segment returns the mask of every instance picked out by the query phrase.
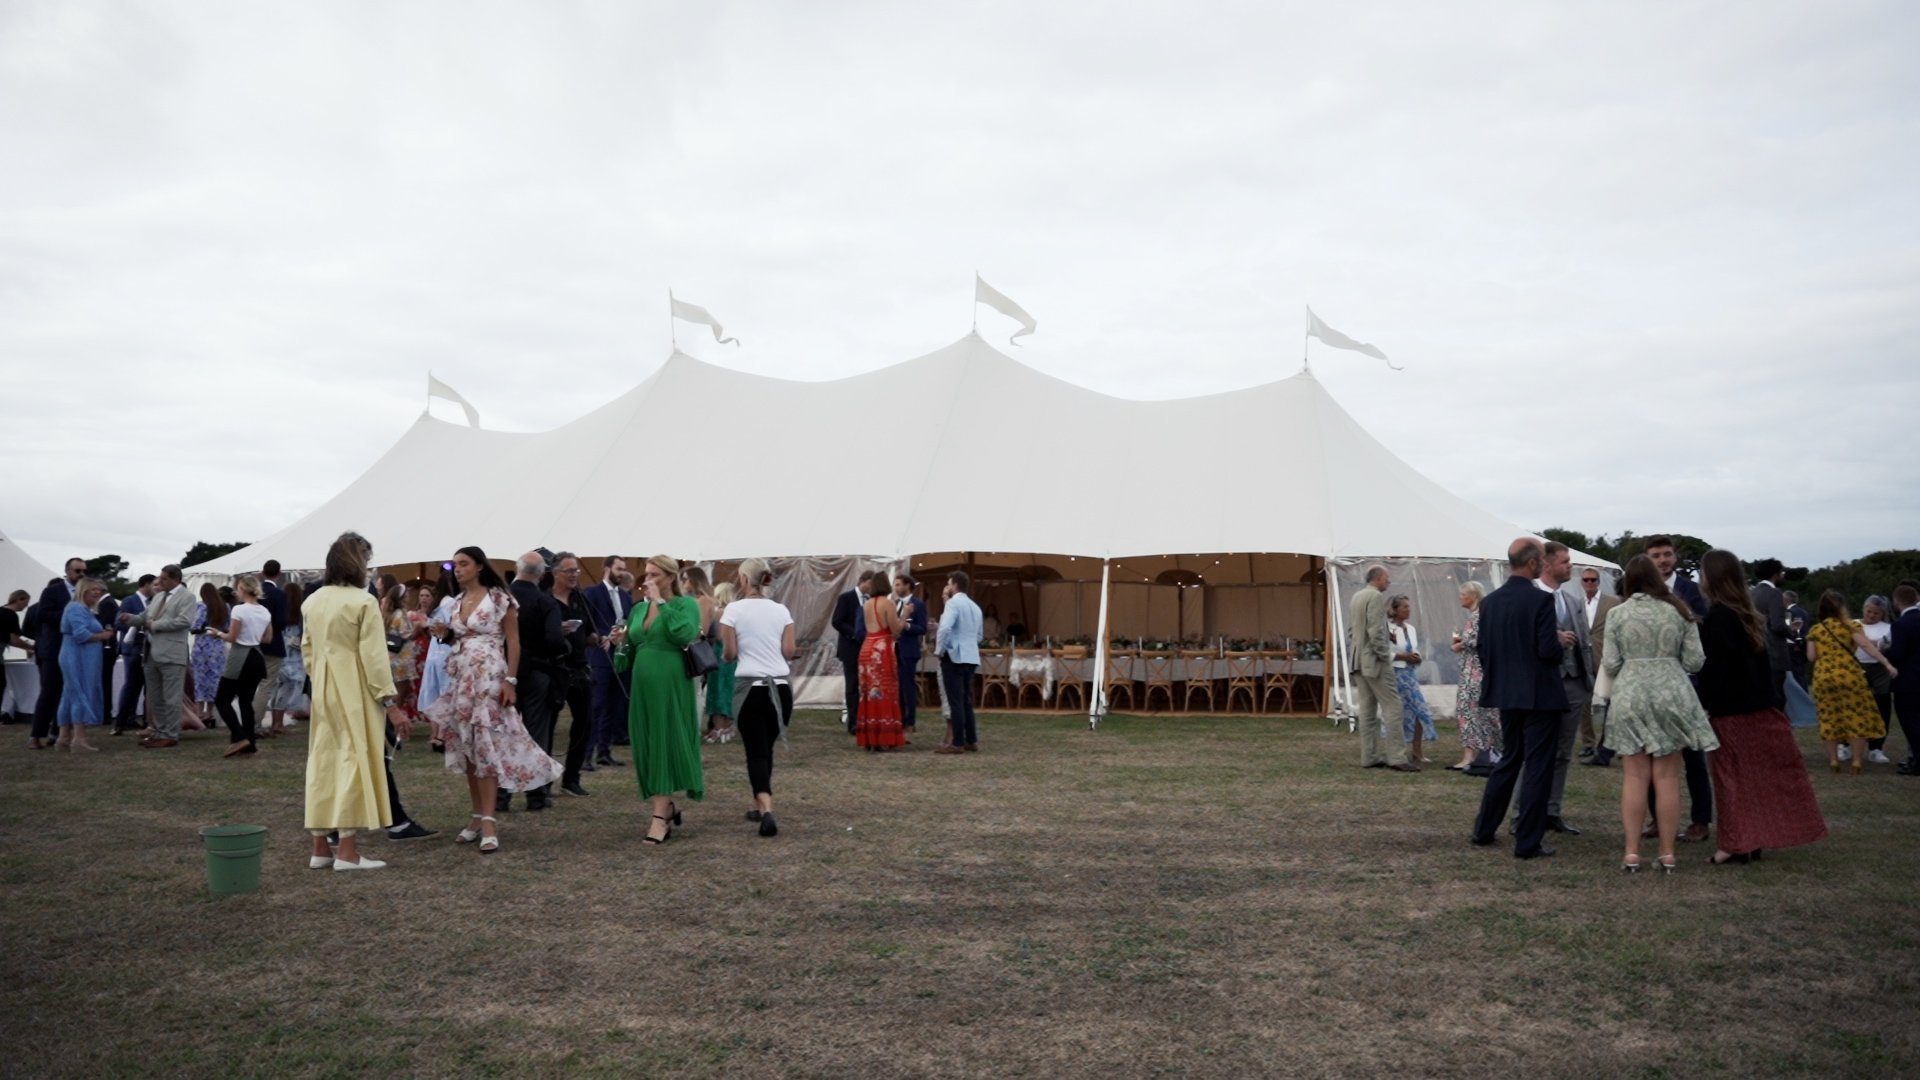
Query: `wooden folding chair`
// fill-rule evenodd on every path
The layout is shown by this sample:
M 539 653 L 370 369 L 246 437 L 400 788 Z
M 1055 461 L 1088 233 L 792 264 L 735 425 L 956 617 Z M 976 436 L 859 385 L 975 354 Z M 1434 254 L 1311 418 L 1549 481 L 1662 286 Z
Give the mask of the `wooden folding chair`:
M 1260 710 L 1258 678 L 1262 665 L 1261 654 L 1254 652 L 1228 652 L 1225 658 L 1227 676 L 1223 710 L 1231 713 L 1236 694 L 1244 693 L 1249 714 Z
M 1107 654 L 1106 664 L 1105 695 L 1108 709 L 1117 708 L 1116 695 L 1123 693 L 1127 696 L 1127 708 L 1133 709 L 1135 699 L 1135 682 L 1134 673 L 1139 660 L 1137 654 L 1114 651 Z
M 1044 659 L 1050 666 L 1052 657 L 1047 649 L 1027 649 L 1011 648 L 1008 669 L 1008 681 L 1012 688 L 1013 708 L 1024 708 L 1026 690 L 1034 690 L 1035 698 L 1034 708 L 1041 709 L 1046 707 L 1044 665 L 1035 664 L 1036 660 Z
M 1197 694 L 1205 694 L 1208 711 L 1215 711 L 1213 673 L 1214 653 L 1210 651 L 1181 652 L 1181 669 L 1185 679 L 1185 692 L 1183 702 L 1183 711 L 1192 711 L 1192 701 Z
M 1265 670 L 1265 683 L 1261 701 L 1261 711 L 1273 711 L 1270 707 L 1274 696 L 1278 694 L 1281 699 L 1280 713 L 1291 712 L 1296 679 L 1293 653 L 1277 651 L 1262 654 Z
M 1053 649 L 1052 656 L 1055 683 L 1054 696 L 1054 706 L 1065 711 L 1067 691 L 1072 691 L 1076 700 L 1076 709 L 1084 710 L 1087 706 L 1088 686 L 1086 678 L 1079 674 L 1079 663 L 1086 658 L 1084 649 Z
M 1144 692 L 1142 698 L 1142 709 L 1150 711 L 1153 694 L 1156 689 L 1163 691 L 1168 711 L 1173 711 L 1173 690 L 1174 656 L 1168 651 L 1145 651 L 1139 654 L 1140 667 L 1144 675 Z
M 984 709 L 988 707 L 990 695 L 997 689 L 1001 694 L 1002 708 L 1013 707 L 1013 691 L 1008 675 L 1010 656 L 1009 649 L 983 649 L 979 649 L 980 663 L 977 673 L 981 680 L 978 707 Z

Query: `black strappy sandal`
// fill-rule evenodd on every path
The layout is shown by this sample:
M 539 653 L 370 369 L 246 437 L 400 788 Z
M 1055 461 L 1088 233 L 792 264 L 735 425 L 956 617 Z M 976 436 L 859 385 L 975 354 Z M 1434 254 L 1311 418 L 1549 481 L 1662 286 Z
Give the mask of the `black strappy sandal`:
M 672 819 L 659 815 L 652 815 L 652 819 L 664 821 L 669 823 L 665 833 L 662 837 L 656 839 L 649 835 L 643 836 L 642 843 L 652 845 L 658 845 L 663 843 L 672 836 Z

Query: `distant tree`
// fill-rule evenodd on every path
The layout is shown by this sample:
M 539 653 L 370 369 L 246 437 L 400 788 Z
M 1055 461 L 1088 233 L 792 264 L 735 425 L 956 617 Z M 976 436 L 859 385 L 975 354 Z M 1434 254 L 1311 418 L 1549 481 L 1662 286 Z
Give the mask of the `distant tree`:
M 86 560 L 86 575 L 99 580 L 107 587 L 110 594 L 116 598 L 124 597 L 134 591 L 135 586 L 122 577 L 130 562 L 112 553 Z
M 225 543 L 203 541 L 198 541 L 186 552 L 181 561 L 183 568 L 206 562 L 248 546 L 251 542 L 246 541 Z
M 1845 596 L 1852 612 L 1857 617 L 1862 603 L 1868 595 L 1889 596 L 1901 580 L 1920 580 L 1920 550 L 1905 549 L 1876 552 L 1855 560 L 1842 562 L 1807 573 L 1801 568 L 1789 569 L 1787 586 L 1800 594 L 1802 604 L 1812 611 L 1822 591 L 1833 589 Z M 1797 577 L 1793 570 L 1801 570 Z
M 1558 527 L 1549 527 L 1539 532 L 1545 539 L 1562 543 L 1573 549 L 1594 554 L 1600 554 L 1593 549 L 1593 543 L 1585 534 L 1575 530 Z

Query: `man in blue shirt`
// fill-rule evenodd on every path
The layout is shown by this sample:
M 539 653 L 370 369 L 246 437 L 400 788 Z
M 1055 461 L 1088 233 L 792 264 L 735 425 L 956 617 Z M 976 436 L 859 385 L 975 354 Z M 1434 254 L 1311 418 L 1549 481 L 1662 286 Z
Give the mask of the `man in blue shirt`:
M 977 732 L 971 694 L 973 678 L 979 662 L 979 648 L 983 634 L 983 619 L 981 611 L 968 594 L 970 579 L 965 572 L 955 571 L 949 575 L 949 596 L 938 625 L 935 651 L 940 660 L 943 693 L 949 705 L 951 736 L 950 743 L 936 752 L 946 754 L 977 752 Z

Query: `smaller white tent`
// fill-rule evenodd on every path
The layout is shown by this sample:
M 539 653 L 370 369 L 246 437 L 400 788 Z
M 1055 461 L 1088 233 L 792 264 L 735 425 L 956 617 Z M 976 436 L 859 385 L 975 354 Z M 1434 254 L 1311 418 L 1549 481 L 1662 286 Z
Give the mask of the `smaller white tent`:
M 19 545 L 0 532 L 0 602 L 15 589 L 26 589 L 35 599 L 51 579 L 60 576 L 57 572 L 21 549 Z

